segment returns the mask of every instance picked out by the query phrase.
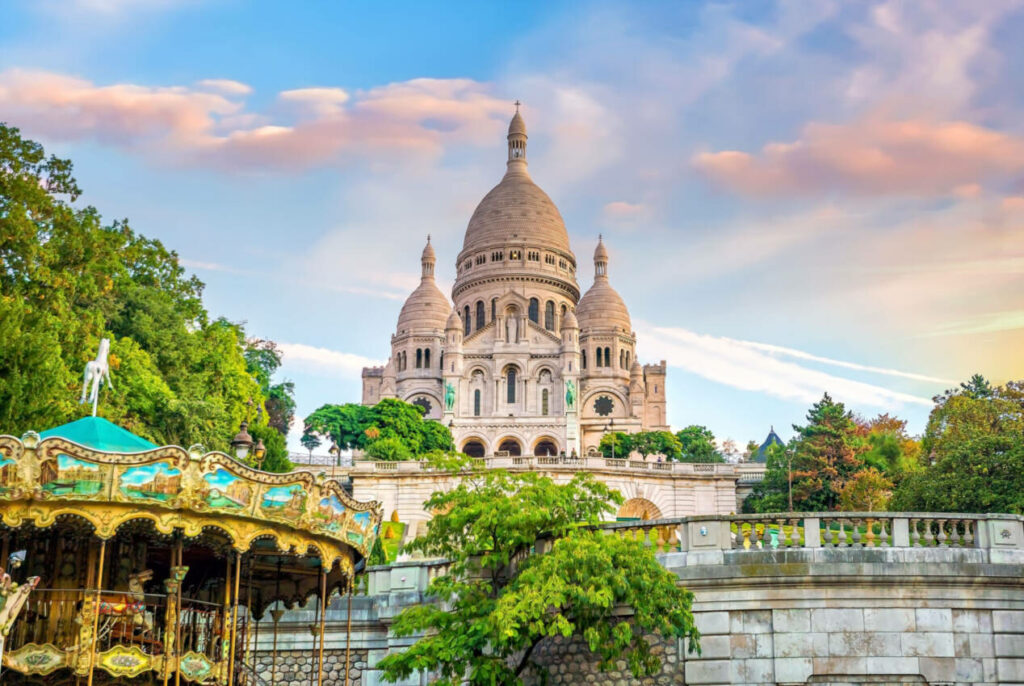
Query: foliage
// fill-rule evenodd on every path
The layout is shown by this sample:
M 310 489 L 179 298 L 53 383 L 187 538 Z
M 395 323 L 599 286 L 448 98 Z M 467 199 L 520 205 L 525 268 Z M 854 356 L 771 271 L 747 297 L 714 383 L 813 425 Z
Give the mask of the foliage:
M 647 431 L 635 433 L 631 437 L 632 450 L 641 454 L 645 459 L 650 455 L 663 455 L 668 459 L 678 459 L 681 453 L 681 446 L 679 440 L 669 431 Z
M 840 509 L 844 511 L 869 512 L 885 510 L 892 493 L 893 483 L 884 474 L 874 467 L 868 467 L 852 475 L 842 486 L 839 491 L 839 497 Z
M 312 460 L 312 455 L 313 451 L 322 444 L 320 437 L 307 429 L 300 438 L 300 442 L 303 447 L 307 449 L 309 453 L 310 461 Z
M 970 381 L 935 398 L 936 404 L 930 415 L 922 445 L 926 465 L 900 482 L 893 498 L 893 507 L 905 510 L 1024 513 L 1024 381 L 1013 381 L 999 387 L 993 387 L 982 377 L 975 375 Z
M 789 508 L 788 502 L 789 494 L 789 461 L 792 456 L 789 446 L 772 443 L 765 450 L 766 467 L 763 479 L 754 485 L 750 495 L 743 501 L 742 508 L 744 513 L 786 512 Z
M 260 385 L 264 396 L 269 425 L 286 437 L 294 418 L 295 405 L 294 394 L 294 383 L 287 380 L 276 384 L 272 383 L 273 374 L 281 367 L 282 354 L 274 341 L 255 338 L 247 341 L 244 353 L 248 370 Z
M 667 638 L 687 638 L 694 649 L 698 638 L 691 611 L 693 599 L 639 542 L 593 532 L 580 524 L 594 524 L 622 503 L 622 497 L 588 474 L 579 474 L 563 486 L 535 473 L 511 474 L 501 470 L 475 471 L 472 462 L 462 464 L 467 476 L 452 491 L 435 493 L 424 506 L 437 513 L 424 533 L 405 548 L 451 560 L 450 572 L 433 580 L 429 589 L 439 602 L 408 608 L 391 625 L 396 636 L 424 635 L 406 651 L 386 657 L 378 664 L 389 682 L 407 678 L 418 670 L 436 672 L 436 684 L 509 685 L 522 683 L 521 678 L 537 667 L 530 662 L 534 649 L 546 637 L 580 635 L 606 668 L 623 659 L 637 678 L 656 672 L 660 662 L 643 635 L 656 632 Z M 554 540 L 543 554 L 529 554 L 539 540 Z
M 114 388 L 103 388 L 99 410 L 102 416 L 158 444 L 200 445 L 224 451 L 246 413 L 249 398 L 262 407 L 269 397 L 247 368 L 243 327 L 220 319 L 211 320 L 201 301 L 203 283 L 184 272 L 177 255 L 158 242 L 135 233 L 126 220 L 105 225 L 94 207 L 76 208 L 72 204 L 80 194 L 69 161 L 47 156 L 39 144 L 21 138 L 17 129 L 0 124 L 0 293 L 0 430 L 13 434 L 52 427 L 82 416 L 87 410 L 77 404 L 84 364 L 94 356 L 101 338 L 111 338 L 109 359 Z
M 411 459 L 414 456 L 408 446 L 400 439 L 396 437 L 384 437 L 371 442 L 366 446 L 365 455 L 366 459 L 381 461 L 398 461 Z
M 715 438 L 712 432 L 704 426 L 691 425 L 677 432 L 676 436 L 681 446 L 680 456 L 676 459 L 682 462 L 697 463 L 717 463 L 726 462 L 716 447 Z
M 632 439 L 633 435 L 623 432 L 616 431 L 607 433 L 603 435 L 599 443 L 599 450 L 604 457 L 609 458 L 628 458 L 633 448 Z
M 448 451 L 455 447 L 449 429 L 439 422 L 424 419 L 422 407 L 394 399 L 385 399 L 371 407 L 355 404 L 323 405 L 305 419 L 306 433 L 314 433 L 329 437 L 343 449 L 362 449 L 373 459 L 408 459 L 422 456 L 435 450 Z M 381 446 L 371 451 L 373 444 L 385 440 L 389 441 Z M 387 454 L 395 457 L 372 457 L 377 454 Z
M 866 436 L 867 445 L 860 457 L 866 466 L 875 468 L 897 483 L 903 474 L 917 470 L 920 451 L 920 442 L 907 435 L 906 428 L 906 421 L 882 413 L 876 418 L 862 424 L 862 429 Z

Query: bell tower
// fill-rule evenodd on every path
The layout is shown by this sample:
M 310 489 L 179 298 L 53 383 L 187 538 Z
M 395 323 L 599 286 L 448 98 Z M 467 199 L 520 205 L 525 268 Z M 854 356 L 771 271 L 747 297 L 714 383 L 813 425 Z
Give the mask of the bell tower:
M 519 162 L 526 163 L 526 158 L 527 134 L 524 120 L 519 112 L 520 103 L 517 99 L 515 103 L 516 111 L 510 123 L 507 137 L 508 143 L 508 164 Z

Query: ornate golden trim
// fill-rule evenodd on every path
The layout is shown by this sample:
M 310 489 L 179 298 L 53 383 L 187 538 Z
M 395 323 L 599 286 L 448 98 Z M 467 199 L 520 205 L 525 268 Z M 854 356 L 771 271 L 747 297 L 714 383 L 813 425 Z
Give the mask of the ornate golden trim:
M 117 645 L 109 650 L 98 654 L 96 666 L 103 669 L 115 677 L 122 677 L 133 678 L 144 672 L 150 670 L 153 666 L 153 657 L 145 653 L 137 646 L 131 646 Z
M 46 675 L 58 669 L 68 666 L 68 654 L 51 643 L 42 644 L 28 643 L 16 650 L 3 653 L 3 666 L 24 674 L 33 674 Z

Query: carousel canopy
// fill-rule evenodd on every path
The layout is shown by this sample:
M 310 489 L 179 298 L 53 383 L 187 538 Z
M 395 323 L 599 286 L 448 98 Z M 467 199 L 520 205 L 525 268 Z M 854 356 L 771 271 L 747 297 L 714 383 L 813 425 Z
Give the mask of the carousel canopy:
M 60 437 L 86 447 L 106 452 L 130 453 L 152 450 L 159 447 L 149 441 L 126 430 L 100 417 L 89 416 L 39 433 L 41 438 Z

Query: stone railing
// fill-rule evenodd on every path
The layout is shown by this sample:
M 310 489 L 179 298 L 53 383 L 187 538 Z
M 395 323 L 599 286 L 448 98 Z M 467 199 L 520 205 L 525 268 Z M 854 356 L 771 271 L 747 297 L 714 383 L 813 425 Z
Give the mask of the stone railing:
M 755 483 L 763 478 L 765 466 L 761 464 L 689 463 L 631 459 L 613 459 L 601 457 L 496 456 L 477 460 L 485 469 L 504 469 L 516 471 L 560 471 L 621 472 L 634 473 L 641 471 L 684 476 L 713 477 L 724 476 L 737 478 Z M 429 462 L 413 460 L 396 462 L 356 460 L 351 467 L 338 468 L 338 474 L 395 473 L 433 471 Z
M 829 512 L 825 513 L 796 513 L 723 516 L 701 516 L 633 522 L 618 522 L 601 525 L 601 530 L 640 541 L 660 552 L 708 550 L 746 550 L 814 548 L 954 548 L 1024 549 L 1024 516 L 1003 514 L 907 513 L 845 513 Z

